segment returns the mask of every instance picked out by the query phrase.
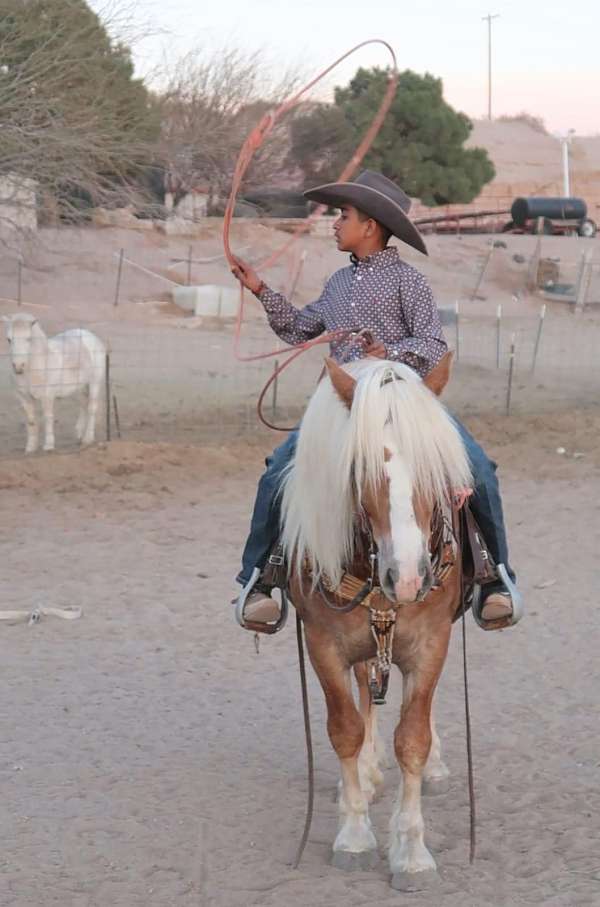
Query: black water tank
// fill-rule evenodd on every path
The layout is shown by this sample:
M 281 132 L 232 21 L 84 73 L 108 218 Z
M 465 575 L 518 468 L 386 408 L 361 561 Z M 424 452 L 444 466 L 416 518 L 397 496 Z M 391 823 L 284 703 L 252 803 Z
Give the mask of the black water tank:
M 523 226 L 527 220 L 534 220 L 540 217 L 555 220 L 574 220 L 579 221 L 585 219 L 588 210 L 585 203 L 581 198 L 521 197 L 512 202 L 511 215 L 514 225 Z

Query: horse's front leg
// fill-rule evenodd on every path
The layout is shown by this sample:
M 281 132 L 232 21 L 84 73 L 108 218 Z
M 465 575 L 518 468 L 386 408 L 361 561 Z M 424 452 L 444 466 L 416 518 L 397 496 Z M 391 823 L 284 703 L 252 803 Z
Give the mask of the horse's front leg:
M 405 891 L 418 890 L 427 886 L 436 876 L 436 864 L 424 842 L 424 825 L 421 806 L 421 789 L 423 774 L 431 746 L 431 730 L 430 719 L 432 698 L 437 677 L 420 677 L 417 671 L 404 675 L 403 703 L 400 722 L 396 729 L 394 742 L 396 754 L 402 775 L 402 781 L 390 825 L 389 863 L 392 874 L 392 887 Z
M 28 394 L 19 393 L 19 398 L 24 410 L 26 418 L 26 426 L 27 436 L 25 454 L 34 453 L 37 449 L 39 441 L 38 419 L 35 399 Z
M 385 764 L 385 748 L 378 731 L 377 712 L 377 707 L 373 705 L 368 683 L 368 671 L 366 661 L 354 665 L 354 671 L 358 687 L 359 701 L 359 710 L 365 726 L 365 735 L 359 758 L 359 772 L 361 787 L 370 804 L 385 781 L 381 766 Z
M 340 820 L 339 830 L 333 845 L 333 866 L 347 870 L 372 868 L 377 859 L 377 844 L 368 813 L 368 800 L 361 787 L 358 762 L 365 735 L 364 721 L 356 707 L 352 693 L 349 668 L 331 640 L 323 637 L 322 631 L 306 627 L 307 643 L 311 660 L 322 686 L 325 695 L 328 717 L 327 726 L 331 742 L 340 762 L 342 784 L 339 802 Z
M 54 425 L 54 396 L 47 394 L 42 399 L 42 407 L 44 419 L 45 433 L 45 440 L 43 448 L 44 451 L 51 451 L 55 448 Z
M 441 756 L 441 743 L 436 728 L 433 705 L 432 705 L 430 718 L 431 738 L 431 746 L 424 770 L 422 791 L 424 795 L 432 796 L 445 793 L 449 790 L 449 770 Z

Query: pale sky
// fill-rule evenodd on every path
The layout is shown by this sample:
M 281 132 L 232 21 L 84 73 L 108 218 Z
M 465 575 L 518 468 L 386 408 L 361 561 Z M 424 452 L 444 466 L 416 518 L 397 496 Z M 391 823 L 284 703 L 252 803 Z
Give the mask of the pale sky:
M 488 12 L 501 15 L 492 22 L 493 50 L 493 115 L 512 114 L 525 111 L 543 118 L 550 131 L 576 130 L 580 134 L 600 134 L 600 0 L 578 0 L 568 3 L 551 0 L 500 0 L 492 4 L 475 0 L 363 0 L 179 0 L 136 0 L 136 18 L 164 32 L 141 42 L 135 49 L 136 67 L 143 74 L 159 61 L 163 52 L 177 56 L 197 47 L 217 48 L 229 43 L 247 50 L 262 48 L 277 68 L 298 62 L 309 77 L 354 45 L 367 38 L 382 37 L 394 47 L 400 69 L 408 68 L 442 77 L 447 102 L 475 119 L 487 114 L 487 23 L 481 20 Z M 358 66 L 387 65 L 386 51 L 375 47 L 361 50 L 332 75 L 333 84 L 345 84 Z M 103 0 L 92 0 L 92 5 L 98 10 Z

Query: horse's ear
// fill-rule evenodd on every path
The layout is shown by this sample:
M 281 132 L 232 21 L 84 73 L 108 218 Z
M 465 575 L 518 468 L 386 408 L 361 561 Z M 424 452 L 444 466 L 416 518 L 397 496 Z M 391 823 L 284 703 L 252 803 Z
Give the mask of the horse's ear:
M 331 358 L 328 357 L 325 360 L 325 365 L 330 379 L 341 401 L 350 409 L 352 405 L 356 384 L 356 380 L 343 369 Z
M 453 353 L 449 350 L 427 375 L 423 379 L 424 383 L 436 396 L 440 396 L 448 382 L 450 375 Z

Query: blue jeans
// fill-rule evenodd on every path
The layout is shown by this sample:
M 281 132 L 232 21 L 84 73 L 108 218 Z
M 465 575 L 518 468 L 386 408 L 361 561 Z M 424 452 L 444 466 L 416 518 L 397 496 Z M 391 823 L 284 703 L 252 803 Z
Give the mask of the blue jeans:
M 249 533 L 242 557 L 242 568 L 236 580 L 244 585 L 248 582 L 255 565 L 263 569 L 270 551 L 279 536 L 280 502 L 278 493 L 282 472 L 294 455 L 298 433 L 296 429 L 266 460 L 266 470 L 260 480 Z M 494 561 L 505 565 L 513 581 L 515 576 L 508 563 L 508 552 L 502 505 L 496 473 L 496 464 L 488 458 L 485 452 L 461 423 L 455 420 L 471 463 L 474 483 L 474 493 L 470 500 L 472 510 L 479 525 Z M 488 586 L 486 591 L 491 591 L 492 587 Z

